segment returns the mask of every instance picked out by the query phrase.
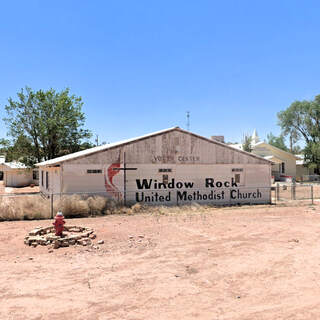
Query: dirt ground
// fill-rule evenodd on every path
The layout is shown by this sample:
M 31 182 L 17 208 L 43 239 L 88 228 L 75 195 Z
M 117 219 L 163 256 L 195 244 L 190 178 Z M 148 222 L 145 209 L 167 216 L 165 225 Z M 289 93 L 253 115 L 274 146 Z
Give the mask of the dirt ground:
M 204 214 L 198 214 L 196 207 L 187 214 L 162 216 L 158 215 L 108 216 L 96 218 L 74 219 L 66 224 L 80 225 L 94 228 L 99 240 L 105 241 L 98 249 L 83 247 L 60 248 L 51 253 L 43 246 L 35 248 L 25 246 L 23 240 L 28 231 L 37 226 L 47 226 L 53 221 L 0 222 L 0 319 L 14 320 L 39 319 L 78 319 L 95 320 L 128 319 L 132 320 L 145 319 L 206 319 L 211 320 L 220 319 L 320 319 L 320 203 L 312 207 L 307 205 L 299 207 L 262 206 L 210 209 Z
M 3 194 L 14 194 L 33 193 L 39 193 L 40 189 L 39 186 L 35 186 L 33 187 L 29 186 L 25 187 L 14 187 L 16 188 L 10 187 L 5 187 L 3 181 L 0 181 L 0 195 Z

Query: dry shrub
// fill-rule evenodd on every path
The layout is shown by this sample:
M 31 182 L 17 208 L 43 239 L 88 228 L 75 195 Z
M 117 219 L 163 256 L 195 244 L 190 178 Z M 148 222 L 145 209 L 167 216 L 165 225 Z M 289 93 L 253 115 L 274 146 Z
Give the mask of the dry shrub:
M 97 215 L 101 215 L 107 207 L 108 199 L 100 196 L 92 196 L 94 197 L 89 197 L 87 200 L 88 205 L 90 209 L 91 214 Z
M 58 210 L 62 211 L 65 217 L 88 217 L 90 214 L 90 208 L 88 202 L 88 201 L 82 199 L 81 196 L 77 195 L 74 195 L 70 196 L 63 196 L 60 201 L 59 204 L 59 208 Z
M 0 221 L 11 220 L 19 220 L 23 219 L 23 215 L 21 213 L 20 208 L 17 207 L 12 199 L 8 199 L 1 197 L 0 200 Z
M 36 198 L 33 196 L 27 197 L 27 196 L 23 198 L 18 198 L 18 205 L 20 206 L 22 214 L 24 219 L 32 220 L 33 219 L 45 219 L 50 217 L 50 203 L 49 201 L 38 196 Z
M 50 214 L 50 209 L 48 201 L 43 199 L 39 196 L 18 196 L 14 197 L 0 197 L 0 220 L 11 220 L 34 219 L 41 219 L 48 218 Z
M 131 208 L 133 213 L 142 213 L 146 211 L 147 209 L 148 211 L 148 206 L 140 204 L 141 203 L 138 203 L 134 204 Z
M 87 217 L 91 215 L 97 215 L 124 214 L 128 215 L 135 214 L 169 215 L 190 214 L 203 214 L 213 207 L 201 205 L 195 202 L 189 205 L 181 206 L 149 206 L 145 204 L 138 203 L 134 204 L 131 208 L 125 207 L 117 201 L 100 196 L 91 196 L 87 197 L 78 195 L 71 195 L 69 196 L 64 196 L 60 199 L 56 197 L 54 203 L 54 212 L 62 211 L 65 217 Z M 51 204 L 50 199 L 44 199 L 38 195 L 32 196 L 0 197 L 0 221 L 9 220 L 36 219 L 43 219 L 50 218 L 51 212 L 50 206 Z
M 133 213 L 137 213 L 141 211 L 142 207 L 140 203 L 138 203 L 134 204 L 131 208 Z

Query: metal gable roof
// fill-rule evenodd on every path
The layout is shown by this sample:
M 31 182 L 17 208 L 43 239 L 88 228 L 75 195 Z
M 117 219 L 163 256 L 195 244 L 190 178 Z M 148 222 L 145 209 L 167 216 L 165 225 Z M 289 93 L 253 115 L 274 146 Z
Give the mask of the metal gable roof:
M 121 141 L 100 146 L 95 147 L 63 156 L 59 157 L 36 164 L 36 166 L 45 166 L 56 165 L 63 162 L 77 158 L 83 157 L 89 155 L 99 152 L 105 151 L 123 145 L 129 144 L 134 142 L 152 137 L 173 131 L 177 130 L 177 131 L 188 134 L 193 136 L 224 147 L 232 150 L 236 152 L 239 152 L 266 162 L 271 164 L 272 162 L 259 156 L 240 150 L 235 149 L 228 145 L 193 133 L 182 129 L 178 127 L 174 127 L 147 134 L 142 136 Z
M 99 146 L 91 148 L 63 156 L 59 157 L 49 160 L 36 164 L 36 166 L 43 166 L 56 164 L 62 162 L 73 159 L 81 157 L 113 148 L 123 145 L 131 143 L 136 141 L 154 136 L 172 131 L 178 127 L 172 127 L 174 128 L 170 128 L 145 135 L 117 142 Z
M 1 163 L 4 165 L 12 169 L 27 169 L 28 167 L 24 164 L 20 162 L 16 162 L 15 161 L 11 162 L 7 162 Z
M 281 152 L 282 153 L 283 153 L 295 158 L 296 159 L 300 159 L 297 156 L 289 152 L 283 150 L 279 148 L 269 144 L 263 141 L 260 142 L 254 145 L 253 150 L 256 147 L 263 146 L 267 147 L 269 149 L 273 149 Z

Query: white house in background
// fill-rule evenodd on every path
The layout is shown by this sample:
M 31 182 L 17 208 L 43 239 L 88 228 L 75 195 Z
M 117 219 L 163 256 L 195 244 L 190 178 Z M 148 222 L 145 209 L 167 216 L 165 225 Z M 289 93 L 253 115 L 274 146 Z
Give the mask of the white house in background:
M 145 135 L 140 137 L 96 147 L 39 163 L 40 191 L 46 194 L 81 193 L 90 193 L 103 194 L 109 197 L 129 203 L 139 202 L 156 205 L 169 204 L 180 204 L 194 202 L 220 204 L 245 203 L 270 203 L 271 167 L 272 162 L 254 154 L 235 149 L 221 142 L 203 137 L 176 127 Z
M 251 140 L 252 153 L 256 155 L 260 156 L 268 160 L 272 161 L 272 175 L 276 181 L 291 181 L 292 179 L 296 179 L 297 173 L 296 162 L 299 158 L 295 155 L 273 146 L 267 143 L 260 140 L 255 129 L 254 131 Z M 229 146 L 242 150 L 242 144 L 233 144 Z
M 32 169 L 28 167 L 22 163 L 18 162 L 4 162 L 5 157 L 0 157 L 0 177 L 1 175 L 4 182 L 4 187 L 23 187 L 28 186 L 32 184 L 38 185 L 38 169 Z

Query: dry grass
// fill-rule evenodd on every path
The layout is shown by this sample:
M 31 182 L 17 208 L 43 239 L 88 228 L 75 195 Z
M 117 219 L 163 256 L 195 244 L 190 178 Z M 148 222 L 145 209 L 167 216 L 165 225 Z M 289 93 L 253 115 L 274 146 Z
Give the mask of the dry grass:
M 50 214 L 50 203 L 46 200 L 37 195 L 38 196 L 29 196 L 7 197 L 0 197 L 0 221 L 13 220 L 21 220 L 25 219 L 27 220 L 40 219 L 44 219 L 49 218 Z
M 53 206 L 54 215 L 58 211 L 62 211 L 66 218 L 83 217 L 114 214 L 124 214 L 128 215 L 141 213 L 145 214 L 160 215 L 174 215 L 184 213 L 195 213 L 199 214 L 203 213 L 212 207 L 200 205 L 196 203 L 186 206 L 149 206 L 138 203 L 130 207 L 125 207 L 114 201 L 101 196 L 70 195 L 55 199 Z M 50 199 L 45 199 L 38 195 L 28 196 L 0 197 L 0 221 L 17 220 L 47 219 L 51 217 L 51 204 Z
M 61 198 L 55 197 L 53 205 L 53 214 L 61 210 L 66 218 L 84 217 L 115 214 L 121 215 L 122 214 L 128 215 L 137 214 L 162 215 L 177 215 L 181 214 L 194 215 L 201 215 L 213 209 L 213 206 L 207 205 L 200 205 L 195 202 L 189 205 L 181 206 L 148 206 L 143 204 L 137 203 L 129 207 L 125 207 L 114 201 L 101 196 L 75 195 L 63 196 Z M 0 197 L 0 221 L 19 220 L 50 219 L 51 215 L 51 204 L 50 199 L 44 199 L 38 194 L 28 196 L 24 195 L 12 197 Z M 297 206 L 301 205 L 300 201 L 295 201 L 294 205 Z
M 78 195 L 74 195 L 70 196 L 63 196 L 60 200 L 55 203 L 56 210 L 53 211 L 62 211 L 65 217 L 88 217 L 90 214 L 90 208 L 88 202 L 89 201 L 84 200 Z

